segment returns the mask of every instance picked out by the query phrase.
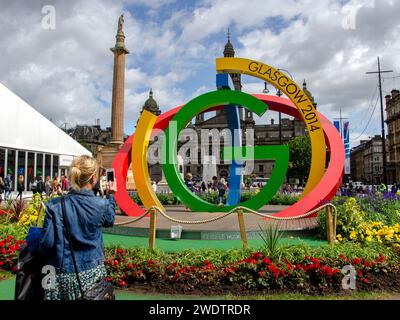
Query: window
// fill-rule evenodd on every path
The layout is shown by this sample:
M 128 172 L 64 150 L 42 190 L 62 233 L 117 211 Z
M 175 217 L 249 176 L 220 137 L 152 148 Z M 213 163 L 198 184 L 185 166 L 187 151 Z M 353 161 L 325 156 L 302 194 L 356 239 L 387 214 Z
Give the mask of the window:
M 51 155 L 47 154 L 45 156 L 45 174 L 46 178 L 47 176 L 51 176 Z
M 27 181 L 28 183 L 34 180 L 34 153 L 30 152 L 28 152 L 28 156 L 27 171 Z
M 264 170 L 264 165 L 259 165 L 259 172 L 263 172 Z
M 15 150 L 8 150 L 7 161 L 7 174 L 11 174 L 14 178 L 15 161 Z
M 4 181 L 5 175 L 5 149 L 0 148 L 0 176 Z
M 59 161 L 59 156 L 55 155 L 53 157 L 53 177 L 56 177 L 56 175 L 59 179 L 58 175 Z
M 18 153 L 18 167 L 17 165 L 18 172 L 18 176 L 21 175 L 23 175 L 25 179 L 26 178 L 25 173 L 25 151 L 20 150 Z
M 38 177 L 42 177 L 43 181 L 45 177 L 43 177 L 43 154 L 39 154 L 38 152 L 37 156 L 36 167 L 36 174 Z

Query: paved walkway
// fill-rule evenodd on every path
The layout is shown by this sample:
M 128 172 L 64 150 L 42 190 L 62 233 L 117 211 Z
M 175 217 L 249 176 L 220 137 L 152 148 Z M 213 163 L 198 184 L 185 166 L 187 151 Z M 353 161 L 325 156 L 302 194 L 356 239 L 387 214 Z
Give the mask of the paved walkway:
M 251 213 L 245 213 L 244 218 L 247 231 L 260 231 L 260 226 L 264 227 L 269 224 L 277 224 L 280 230 L 307 230 L 316 228 L 318 225 L 316 217 L 290 220 L 267 220 Z M 202 224 L 184 224 L 185 230 L 231 231 L 239 231 L 237 214 L 231 214 L 224 218 L 210 223 Z M 214 217 L 220 216 L 224 213 L 193 212 L 186 211 L 184 206 L 165 206 L 168 215 L 176 219 L 188 221 L 205 220 Z M 258 211 L 264 214 L 271 215 L 287 208 L 287 206 L 277 205 L 267 205 Z M 157 221 L 157 229 L 170 229 L 171 225 L 177 225 L 177 223 L 169 221 L 159 213 Z M 125 225 L 125 226 L 139 228 L 149 228 L 149 218 L 146 217 L 134 223 Z M 131 217 L 123 216 L 117 216 L 116 219 L 117 223 L 131 220 Z

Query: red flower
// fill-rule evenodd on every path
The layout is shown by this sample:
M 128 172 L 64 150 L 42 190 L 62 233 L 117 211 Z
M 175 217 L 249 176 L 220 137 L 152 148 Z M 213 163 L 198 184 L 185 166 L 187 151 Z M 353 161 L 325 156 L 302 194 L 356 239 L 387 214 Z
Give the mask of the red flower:
M 265 271 L 262 271 L 258 272 L 259 277 L 263 278 L 265 275 Z
M 336 268 L 334 270 L 333 268 L 333 273 L 334 275 L 340 272 L 340 270 Z
M 293 268 L 291 264 L 289 263 L 286 265 L 288 270 L 292 270 Z
M 256 252 L 253 254 L 253 258 L 256 259 L 260 259 L 262 255 L 260 252 Z
M 117 253 L 120 254 L 124 253 L 124 250 L 122 249 L 117 249 Z
M 147 265 L 150 266 L 151 266 L 155 263 L 154 260 L 150 259 L 149 261 L 148 259 Z
M 362 270 L 358 270 L 358 271 L 357 273 L 360 278 L 361 276 L 362 278 L 363 274 Z
M 12 272 L 16 272 L 17 271 L 17 267 L 14 266 L 12 269 Z
M 312 263 L 317 264 L 319 262 L 318 259 L 314 258 L 309 259 L 312 261 L 310 262 L 314 262 Z
M 266 258 L 263 259 L 263 262 L 267 264 L 271 264 L 272 262 L 270 259 L 266 257 Z
M 117 266 L 119 265 L 119 262 L 116 260 L 114 260 L 114 265 Z
M 122 280 L 118 280 L 118 284 L 119 286 L 123 286 L 123 287 L 127 285 L 127 283 L 126 282 Z
M 380 253 L 379 252 L 379 257 L 375 260 L 378 262 L 383 262 L 385 259 L 385 257 Z
M 253 258 L 247 258 L 243 260 L 245 261 L 243 262 L 251 264 L 256 264 L 257 262 L 258 261 Z
M 365 267 L 369 268 L 371 266 L 369 262 L 367 261 L 365 261 L 364 264 Z
M 359 258 L 355 258 L 354 257 L 353 264 L 358 265 L 362 262 L 361 261 Z

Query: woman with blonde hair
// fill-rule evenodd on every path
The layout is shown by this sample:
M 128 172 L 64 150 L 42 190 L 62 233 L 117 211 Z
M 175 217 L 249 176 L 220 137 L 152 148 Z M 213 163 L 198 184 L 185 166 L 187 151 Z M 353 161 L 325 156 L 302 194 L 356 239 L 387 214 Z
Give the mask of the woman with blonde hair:
M 52 265 L 56 271 L 55 287 L 45 290 L 44 300 L 72 300 L 85 298 L 90 300 L 89 296 L 99 288 L 111 288 L 106 282 L 106 272 L 104 261 L 102 227 L 112 227 L 115 219 L 115 202 L 113 194 L 117 191 L 115 182 L 109 183 L 107 199 L 96 197 L 92 191 L 97 179 L 98 165 L 96 160 L 88 156 L 80 156 L 73 160 L 70 170 L 70 178 L 71 188 L 68 194 L 61 197 L 54 198 L 47 203 L 43 232 L 39 244 L 39 251 L 45 258 L 45 265 Z

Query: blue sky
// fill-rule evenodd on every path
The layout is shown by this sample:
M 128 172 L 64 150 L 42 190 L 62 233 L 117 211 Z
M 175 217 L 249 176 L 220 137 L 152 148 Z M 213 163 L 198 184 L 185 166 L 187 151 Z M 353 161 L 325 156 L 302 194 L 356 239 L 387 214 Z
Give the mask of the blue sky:
M 379 133 L 379 105 L 375 109 L 377 77 L 366 76 L 364 72 L 376 69 L 376 56 L 381 56 L 382 66 L 396 71 L 387 77 L 399 76 L 400 62 L 397 58 L 400 47 L 399 1 L 352 0 L 348 1 L 330 0 L 313 1 L 307 0 L 229 0 L 176 1 L 172 0 L 101 0 L 96 2 L 77 0 L 65 1 L 2 1 L 0 13 L 0 48 L 2 55 L 0 62 L 0 81 L 57 124 L 93 124 L 98 117 L 103 127 L 110 125 L 113 56 L 109 49 L 114 45 L 118 16 L 124 12 L 125 20 L 126 47 L 132 52 L 127 56 L 125 106 L 125 131 L 130 135 L 151 86 L 163 112 L 206 91 L 213 90 L 215 85 L 215 58 L 221 56 L 226 40 L 226 32 L 229 27 L 237 56 L 255 59 L 279 68 L 288 69 L 300 85 L 307 78 L 308 89 L 314 94 L 319 110 L 331 119 L 338 116 L 340 107 L 344 117 L 351 118 L 351 138 L 364 138 Z M 44 30 L 41 21 L 44 16 L 41 11 L 44 4 L 52 5 L 56 12 L 56 30 Z M 264 87 L 260 80 L 243 77 L 245 91 L 260 93 Z M 384 93 L 400 87 L 399 77 L 384 81 Z M 365 128 L 373 110 L 369 126 Z M 276 91 L 270 86 L 271 94 Z

